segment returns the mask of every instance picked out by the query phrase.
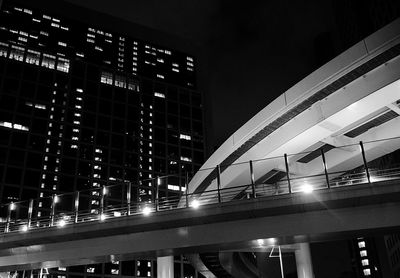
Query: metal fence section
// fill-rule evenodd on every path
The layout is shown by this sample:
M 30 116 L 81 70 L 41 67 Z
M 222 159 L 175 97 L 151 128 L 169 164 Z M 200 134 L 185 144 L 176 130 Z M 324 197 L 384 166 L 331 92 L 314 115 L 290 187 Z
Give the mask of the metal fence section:
M 0 225 L 0 233 L 25 232 L 32 230 L 53 227 L 60 227 L 93 221 L 105 221 L 110 218 L 127 217 L 131 215 L 156 213 L 160 211 L 195 208 L 209 204 L 232 202 L 239 199 L 249 199 L 301 192 L 309 193 L 315 190 L 327 189 L 390 180 L 400 180 L 400 165 L 395 163 L 387 155 L 399 149 L 400 143 L 400 137 L 342 146 L 323 146 L 312 151 L 295 154 L 285 154 L 281 156 L 245 162 L 226 166 L 218 164 L 215 168 L 199 170 L 205 174 L 209 187 L 197 189 L 193 193 L 188 193 L 189 177 L 176 177 L 185 184 L 174 185 L 175 193 L 164 197 L 159 195 L 160 188 L 168 188 L 172 176 L 159 176 L 151 180 L 152 200 L 140 202 L 134 200 L 132 191 L 134 187 L 130 181 L 122 181 L 110 186 L 105 186 L 87 190 L 49 196 L 41 198 L 9 203 L 0 205 L 0 214 L 2 218 Z M 385 148 L 384 154 L 379 146 L 384 142 Z

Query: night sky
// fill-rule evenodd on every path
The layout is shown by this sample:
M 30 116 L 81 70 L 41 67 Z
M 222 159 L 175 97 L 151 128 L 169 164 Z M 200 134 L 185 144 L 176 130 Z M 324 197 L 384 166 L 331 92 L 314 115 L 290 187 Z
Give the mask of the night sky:
M 248 2 L 221 0 L 178 0 L 156 1 L 122 0 L 68 0 L 68 2 L 80 5 L 180 37 L 196 45 L 199 50 L 198 56 L 201 66 L 199 73 L 202 84 L 200 89 L 205 93 L 205 105 L 208 149 L 212 150 L 223 142 L 236 130 L 260 110 L 279 95 L 316 69 L 314 42 L 317 35 L 333 28 L 334 20 L 330 1 L 293 1 L 289 0 L 271 1 L 252 1 Z

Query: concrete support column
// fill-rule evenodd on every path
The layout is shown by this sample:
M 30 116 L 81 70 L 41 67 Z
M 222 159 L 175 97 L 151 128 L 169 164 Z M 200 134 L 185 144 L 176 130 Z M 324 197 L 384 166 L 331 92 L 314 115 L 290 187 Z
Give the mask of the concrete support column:
M 313 272 L 311 255 L 309 243 L 300 243 L 297 250 L 295 250 L 295 255 L 297 270 L 297 274 L 298 278 L 314 278 L 314 274 Z
M 174 278 L 174 257 L 172 256 L 168 256 L 164 257 L 158 257 L 157 260 L 157 277 L 160 278 Z

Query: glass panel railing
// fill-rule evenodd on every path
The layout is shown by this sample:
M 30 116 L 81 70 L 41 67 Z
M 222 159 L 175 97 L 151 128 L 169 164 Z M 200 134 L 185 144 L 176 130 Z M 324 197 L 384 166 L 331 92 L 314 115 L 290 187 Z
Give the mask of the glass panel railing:
M 220 196 L 221 202 L 226 202 L 230 201 L 234 199 L 242 199 L 247 189 L 250 188 L 251 190 L 251 185 L 250 164 L 247 162 L 243 163 L 233 164 L 227 167 L 220 166 Z
M 256 192 L 256 197 L 270 196 L 289 193 L 289 188 L 286 171 L 285 160 L 283 156 L 277 157 L 253 161 L 254 176 Z
M 368 181 L 364 165 L 363 158 L 361 150 L 361 146 L 358 144 L 354 144 L 345 146 L 335 147 L 325 154 L 327 165 L 327 170 L 329 174 L 329 178 L 331 187 L 336 187 L 354 185 L 358 184 L 367 183 Z
M 367 165 L 370 177 L 371 183 L 383 181 L 396 179 L 400 178 L 400 138 L 392 138 L 390 139 L 378 140 L 371 142 L 365 142 L 363 143 Z
M 311 191 L 328 187 L 325 173 L 324 164 L 324 159 L 325 155 L 321 152 L 324 148 L 320 149 L 317 149 L 311 152 L 306 152 L 287 156 L 291 189 L 291 192 L 311 192 Z

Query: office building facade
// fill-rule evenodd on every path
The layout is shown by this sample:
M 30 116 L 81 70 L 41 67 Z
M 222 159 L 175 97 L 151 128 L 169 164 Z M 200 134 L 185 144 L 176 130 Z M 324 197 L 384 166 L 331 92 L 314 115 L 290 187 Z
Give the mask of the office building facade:
M 163 176 L 159 191 L 159 197 L 179 197 L 185 190 L 185 175 L 199 169 L 204 158 L 204 139 L 202 97 L 197 89 L 196 72 L 196 62 L 194 56 L 158 44 L 156 39 L 148 41 L 105 28 L 71 19 L 62 13 L 56 14 L 40 7 L 27 6 L 15 1 L 4 1 L 1 8 L 0 23 L 0 195 L 2 204 L 79 190 L 94 189 L 92 197 L 85 206 L 93 213 L 99 212 L 101 188 L 121 182 L 132 184 L 132 200 L 141 203 L 153 202 L 154 198 L 156 177 Z M 56 271 L 58 277 L 97 277 L 107 275 L 118 276 L 155 277 L 154 260 L 137 260 L 128 262 L 117 262 L 88 266 L 61 268 Z M 177 257 L 177 272 L 186 277 L 195 277 L 196 273 L 182 257 Z M 43 217 L 49 215 L 50 205 L 44 202 L 34 209 L 34 216 Z M 107 17 L 99 14 L 102 20 L 107 22 Z

